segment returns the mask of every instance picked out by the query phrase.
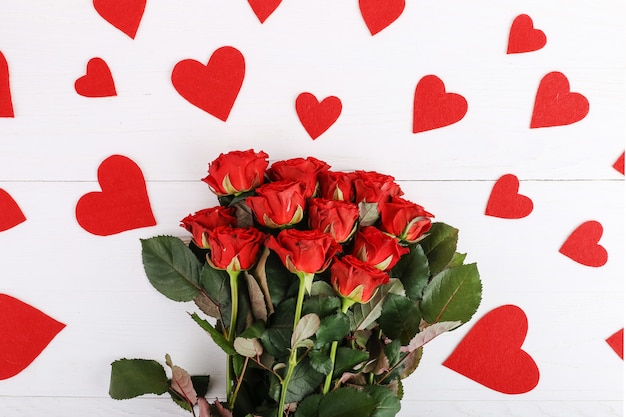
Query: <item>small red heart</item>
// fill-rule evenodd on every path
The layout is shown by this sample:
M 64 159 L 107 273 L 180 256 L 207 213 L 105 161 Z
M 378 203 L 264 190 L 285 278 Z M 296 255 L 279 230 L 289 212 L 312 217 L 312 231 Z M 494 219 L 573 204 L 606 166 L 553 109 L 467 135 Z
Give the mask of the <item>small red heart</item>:
M 522 53 L 535 51 L 544 47 L 547 41 L 545 33 L 541 30 L 534 28 L 532 18 L 525 14 L 521 14 L 514 19 L 510 29 L 507 53 L 508 54 Z
M 540 376 L 538 367 L 530 355 L 521 348 L 527 334 L 528 326 L 527 318 L 523 310 L 513 305 L 504 305 L 489 312 L 479 320 L 461 341 L 449 357 L 444 361 L 443 365 L 493 390 L 507 394 L 519 394 L 529 392 L 537 386 Z
M 611 347 L 620 358 L 623 359 L 624 341 L 624 330 L 623 328 L 606 339 L 607 344 Z
M 592 267 L 602 267 L 608 260 L 607 250 L 598 243 L 602 236 L 603 232 L 603 227 L 598 221 L 586 221 L 573 231 L 561 247 L 559 251 L 560 253 L 581 264 Z
M 519 187 L 519 180 L 514 174 L 506 174 L 499 178 L 495 184 L 489 197 L 485 213 L 486 215 L 496 217 L 508 219 L 519 219 L 527 216 L 533 211 L 533 203 L 531 199 L 518 193 Z
M 426 75 L 418 83 L 415 90 L 414 100 L 413 133 L 417 133 L 439 128 L 453 124 L 461 120 L 466 114 L 468 107 L 466 99 L 461 95 L 454 93 L 446 93 L 443 81 L 434 75 Z
M 4 190 L 0 188 L 0 232 L 10 229 L 25 221 L 26 218 L 18 205 L 12 197 Z
M 262 23 L 273 13 L 283 0 L 247 0 L 258 19 Z
M 138 29 L 146 6 L 146 0 L 93 0 L 93 4 L 96 11 L 109 23 L 133 39 L 135 38 Z
M 373 36 L 384 29 L 400 17 L 405 7 L 405 0 L 359 0 L 359 6 L 363 19 L 371 34 Z
M 298 116 L 304 128 L 314 141 L 317 138 L 332 126 L 341 114 L 342 108 L 342 104 L 340 99 L 334 96 L 325 97 L 320 103 L 312 93 L 304 92 L 297 97 L 295 105 Z
M 8 64 L 6 59 L 0 50 L 0 117 L 13 118 L 14 116 L 14 111 L 12 101 L 10 85 L 10 81 Z
M 97 57 L 89 60 L 86 69 L 86 75 L 83 76 L 77 79 L 75 83 L 75 90 L 79 95 L 87 97 L 104 97 L 115 96 L 117 95 L 112 74 L 106 62 L 102 59 Z
M 41 353 L 52 340 L 65 326 L 37 309 L 15 298 L 5 294 L 0 294 L 0 380 L 8 379 L 18 374 L 31 364 Z
M 104 160 L 98 168 L 98 181 L 101 187 L 102 192 L 91 192 L 81 197 L 76 206 L 76 217 L 80 226 L 91 234 L 106 236 L 133 229 L 157 225 L 152 212 L 143 174 L 140 168 L 129 158 L 119 155 L 113 155 Z
M 623 175 L 624 175 L 625 157 L 625 153 L 623 152 L 613 165 L 613 168 L 619 172 Z
M 531 121 L 530 128 L 536 128 L 568 125 L 581 120 L 589 113 L 589 102 L 582 94 L 571 92 L 569 82 L 565 75 L 559 72 L 552 72 L 545 75 L 540 82 L 537 92 Z
M 245 60 L 240 51 L 230 46 L 224 46 L 214 51 L 207 65 L 191 59 L 187 59 L 177 63 L 172 72 L 171 78 L 173 86 L 181 96 L 195 106 L 223 121 L 226 121 L 242 86 L 245 73 Z

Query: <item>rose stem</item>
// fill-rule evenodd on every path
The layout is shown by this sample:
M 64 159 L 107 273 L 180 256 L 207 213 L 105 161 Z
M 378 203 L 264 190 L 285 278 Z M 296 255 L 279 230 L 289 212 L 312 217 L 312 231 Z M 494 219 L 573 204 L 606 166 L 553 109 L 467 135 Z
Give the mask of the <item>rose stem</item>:
M 227 271 L 230 277 L 231 299 L 231 312 L 230 325 L 228 335 L 228 342 L 233 342 L 236 329 L 236 325 L 238 310 L 238 281 L 239 271 Z M 231 354 L 227 355 L 226 380 L 227 400 L 230 405 L 232 394 L 233 368 L 233 358 Z
M 326 377 L 322 393 L 325 395 L 329 392 L 335 365 L 336 353 L 338 345 L 338 341 L 333 341 L 331 345 L 330 356 L 331 364 L 332 362 L 332 367 L 330 373 Z M 343 297 L 342 298 L 342 305 L 341 310 L 344 315 L 348 310 L 356 301 Z

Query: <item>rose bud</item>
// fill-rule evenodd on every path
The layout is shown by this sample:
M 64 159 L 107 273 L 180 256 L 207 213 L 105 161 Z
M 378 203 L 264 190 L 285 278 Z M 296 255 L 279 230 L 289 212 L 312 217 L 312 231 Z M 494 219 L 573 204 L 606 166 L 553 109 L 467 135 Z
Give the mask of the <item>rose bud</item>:
M 306 202 L 304 195 L 304 186 L 301 182 L 285 181 L 275 181 L 264 185 L 256 189 L 256 196 L 251 196 L 246 198 L 246 205 L 250 207 L 258 222 L 270 228 L 279 228 L 289 226 L 300 222 L 304 216 L 304 210 Z
M 319 273 L 325 270 L 332 260 L 333 256 L 341 251 L 341 247 L 330 234 L 324 233 L 318 230 L 307 230 L 285 229 L 280 232 L 277 237 L 270 236 L 265 243 L 266 247 L 274 251 L 279 257 L 287 269 L 294 274 L 304 273 L 309 274 Z
M 389 276 L 384 272 L 362 261 L 351 255 L 347 255 L 337 260 L 330 266 L 330 272 L 331 276 L 330 280 L 333 287 L 340 296 L 353 302 L 366 303 L 370 301 L 379 286 L 389 282 Z
M 386 201 L 393 197 L 403 195 L 402 189 L 395 182 L 394 177 L 387 175 L 371 171 L 355 171 L 354 176 L 355 199 L 357 203 L 378 203 Z
M 278 161 L 272 164 L 268 171 L 268 177 L 275 181 L 286 180 L 302 182 L 305 186 L 304 195 L 306 198 L 313 197 L 317 191 L 318 183 L 318 175 L 323 172 L 327 171 L 330 167 L 328 164 L 313 157 L 307 157 L 306 159 L 298 158 Z
M 235 227 L 237 224 L 237 219 L 235 215 L 235 209 L 219 206 L 200 210 L 193 214 L 191 214 L 181 220 L 181 226 L 191 233 L 193 238 L 193 242 L 200 248 L 208 248 L 207 235 L 210 230 L 220 226 L 226 226 Z
M 402 241 L 413 243 L 418 241 L 423 234 L 430 230 L 432 224 L 430 219 L 435 216 L 428 212 L 421 206 L 399 197 L 393 197 L 391 201 L 380 205 L 381 219 L 381 230 L 395 236 Z
M 218 196 L 238 195 L 245 192 L 252 190 L 264 183 L 264 174 L 268 164 L 268 155 L 262 151 L 256 153 L 251 149 L 246 151 L 232 151 L 226 154 L 222 154 L 209 165 L 208 173 L 209 175 L 201 180 L 207 183 L 212 191 Z
M 353 173 L 338 171 L 340 172 L 329 171 L 321 172 L 318 176 L 319 191 L 318 193 L 318 197 L 334 200 L 353 201 L 354 195 L 353 181 L 354 177 Z
M 237 228 L 221 226 L 212 230 L 208 235 L 208 241 L 210 248 L 210 259 L 208 259 L 213 267 L 229 271 L 236 271 L 247 270 L 255 265 L 259 251 L 265 239 L 265 235 L 257 229 L 252 227 L 244 228 Z
M 385 233 L 373 226 L 368 226 L 360 229 L 355 236 L 354 243 L 353 253 L 358 259 L 371 265 L 378 269 L 385 271 L 389 271 L 395 266 L 402 256 L 410 251 L 409 248 L 401 246 L 396 238 Z
M 353 235 L 356 230 L 359 213 L 358 207 L 352 203 L 342 201 L 317 198 L 309 199 L 309 206 L 308 210 L 309 218 L 309 225 L 311 229 L 316 229 L 332 235 L 338 243 L 344 243 Z

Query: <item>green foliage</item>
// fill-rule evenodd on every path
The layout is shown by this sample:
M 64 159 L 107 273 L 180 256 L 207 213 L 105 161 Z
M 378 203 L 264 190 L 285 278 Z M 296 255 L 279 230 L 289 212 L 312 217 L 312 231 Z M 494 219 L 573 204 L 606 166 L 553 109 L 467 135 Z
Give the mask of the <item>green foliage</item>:
M 207 321 L 199 317 L 196 313 L 192 313 L 191 316 L 194 321 L 204 330 L 208 333 L 216 344 L 226 353 L 231 355 L 236 353 L 231 342 L 228 342 L 225 336 L 216 329 Z
M 379 320 L 380 326 L 386 336 L 392 339 L 399 339 L 402 344 L 408 344 L 419 330 L 421 318 L 420 310 L 415 303 L 408 298 L 394 294 L 389 294 L 383 306 Z
M 444 223 L 433 223 L 431 228 L 427 237 L 419 243 L 428 259 L 431 275 L 435 275 L 442 271 L 449 263 L 453 258 L 456 252 L 459 230 Z
M 372 411 L 377 407 L 377 400 L 366 392 L 353 389 L 352 388 L 342 387 L 331 392 L 322 399 L 319 404 L 319 417 L 363 417 L 370 416 Z
M 410 252 L 402 257 L 398 263 L 392 270 L 392 275 L 400 279 L 404 287 L 406 295 L 410 300 L 420 300 L 423 290 L 427 284 L 430 276 L 429 261 L 421 245 L 416 244 L 410 246 Z
M 109 395 L 114 399 L 128 399 L 147 394 L 155 394 L 159 395 L 165 393 L 169 388 L 168 378 L 162 365 L 156 361 L 143 359 L 121 359 L 111 363 L 111 374 L 109 391 Z
M 226 328 L 229 326 L 231 318 L 231 302 L 230 279 L 228 273 L 224 270 L 219 270 L 212 267 L 208 264 L 206 264 L 201 268 L 200 279 L 200 283 L 206 294 L 217 307 L 219 312 L 219 318 Z
M 392 391 L 385 387 L 374 385 L 368 385 L 364 387 L 364 391 L 372 397 L 377 402 L 375 407 L 369 417 L 394 417 L 400 410 L 401 406 L 400 401 L 396 395 Z
M 325 317 L 321 322 L 319 329 L 316 334 L 315 347 L 319 348 L 334 341 L 339 341 L 349 334 L 350 328 L 350 321 L 346 314 L 339 312 L 332 316 Z

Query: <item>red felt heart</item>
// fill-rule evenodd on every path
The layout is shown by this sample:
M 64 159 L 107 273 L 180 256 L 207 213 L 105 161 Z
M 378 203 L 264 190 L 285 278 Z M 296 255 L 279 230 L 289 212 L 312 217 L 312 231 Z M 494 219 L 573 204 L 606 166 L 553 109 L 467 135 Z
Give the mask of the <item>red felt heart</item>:
M 603 227 L 598 221 L 586 221 L 573 231 L 560 248 L 559 252 L 577 262 L 586 266 L 597 267 L 603 266 L 608 260 L 607 250 L 598 243 L 602 236 L 603 232 Z
M 565 75 L 559 72 L 552 72 L 545 75 L 540 82 L 537 92 L 531 121 L 530 128 L 536 128 L 567 125 L 581 120 L 589 113 L 589 102 L 582 94 L 571 92 L 569 82 Z
M 133 39 L 135 38 L 138 29 L 146 6 L 146 0 L 93 0 L 93 4 L 96 11 L 107 21 L 112 25 Z
M 283 0 L 247 0 L 259 20 L 262 23 L 273 13 Z
M 624 175 L 625 157 L 625 153 L 623 152 L 613 165 L 613 168 L 619 172 L 623 175 Z
M 623 360 L 624 340 L 624 330 L 623 328 L 606 339 L 606 341 L 609 345 L 616 353 Z
M 359 7 L 364 21 L 372 36 L 383 30 L 397 19 L 402 13 L 405 7 L 405 0 L 359 0 Z
M 522 53 L 535 51 L 544 47 L 546 43 L 546 36 L 544 32 L 533 27 L 533 22 L 530 16 L 525 14 L 521 14 L 514 19 L 510 29 L 507 53 L 508 54 Z
M 467 102 L 463 96 L 455 93 L 446 93 L 443 81 L 434 75 L 426 75 L 418 83 L 415 90 L 414 101 L 413 134 L 439 128 L 453 124 L 461 120 L 466 114 L 468 107 Z
M 7 230 L 18 225 L 26 220 L 26 218 L 18 205 L 12 197 L 4 190 L 0 188 L 0 232 Z
M 102 59 L 97 57 L 89 60 L 86 69 L 86 75 L 83 76 L 77 79 L 75 83 L 75 90 L 79 95 L 87 97 L 102 97 L 115 96 L 117 95 L 112 74 L 106 62 Z
M 296 111 L 303 126 L 310 136 L 314 140 L 322 134 L 332 126 L 341 114 L 342 108 L 342 104 L 340 99 L 334 96 L 325 97 L 320 103 L 312 93 L 304 92 L 299 95 L 296 100 Z
M 14 117 L 14 111 L 12 101 L 10 86 L 9 71 L 8 64 L 4 55 L 0 52 L 0 117 L 5 117 L 10 118 Z
M 110 235 L 133 229 L 157 225 L 153 215 L 142 171 L 131 159 L 120 155 L 113 155 L 104 160 L 98 168 L 98 181 L 101 187 L 102 192 L 91 192 L 81 197 L 76 206 L 76 218 L 81 227 L 92 234 L 103 236 Z
M 533 358 L 521 348 L 527 334 L 528 324 L 524 311 L 515 305 L 504 305 L 489 312 L 479 320 L 461 341 L 450 356 L 444 361 L 443 365 L 493 390 L 507 394 L 519 394 L 529 392 L 537 386 L 539 379 L 539 370 Z
M 230 46 L 224 46 L 214 51 L 207 65 L 191 59 L 187 59 L 177 63 L 172 72 L 171 79 L 174 87 L 180 95 L 192 104 L 223 121 L 227 119 L 241 88 L 245 73 L 245 60 L 240 51 Z
M 496 217 L 508 219 L 519 219 L 527 216 L 533 211 L 533 203 L 531 199 L 518 193 L 519 187 L 519 180 L 514 174 L 506 174 L 499 178 L 495 184 L 489 197 L 485 213 L 486 215 Z
M 31 306 L 15 298 L 5 294 L 0 294 L 0 380 L 11 378 L 21 372 L 35 360 L 58 333 L 64 328 L 65 324 L 59 322 Z

